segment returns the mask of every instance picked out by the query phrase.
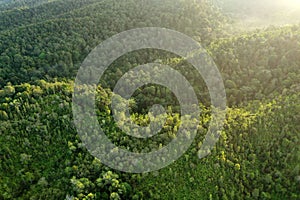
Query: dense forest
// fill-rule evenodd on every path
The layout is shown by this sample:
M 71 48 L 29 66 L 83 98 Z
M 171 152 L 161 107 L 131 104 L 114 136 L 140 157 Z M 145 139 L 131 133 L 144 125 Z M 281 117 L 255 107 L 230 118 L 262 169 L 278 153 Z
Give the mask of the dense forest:
M 239 5 L 233 0 L 222 1 L 198 0 L 125 0 L 4 0 L 0 1 L 0 199 L 136 199 L 257 199 L 300 200 L 300 24 L 294 23 L 251 28 L 237 27 L 242 14 L 248 15 L 247 4 Z M 173 53 L 157 49 L 144 49 L 125 54 L 112 63 L 96 87 L 95 103 L 98 122 L 112 143 L 120 148 L 140 153 L 147 153 L 167 145 L 178 137 L 177 132 L 182 123 L 179 102 L 173 92 L 165 87 L 152 84 L 138 88 L 128 102 L 121 98 L 118 105 L 130 104 L 130 119 L 138 125 L 147 126 L 151 120 L 148 112 L 153 104 L 160 104 L 166 109 L 166 121 L 161 131 L 156 136 L 146 139 L 137 138 L 130 136 L 118 126 L 112 113 L 112 99 L 117 82 L 125 73 L 139 65 L 150 63 L 165 64 L 181 73 L 189 81 L 197 95 L 201 112 L 195 138 L 186 153 L 170 165 L 157 171 L 132 174 L 118 171 L 107 166 L 91 154 L 77 132 L 72 111 L 76 75 L 83 61 L 97 45 L 116 34 L 127 30 L 144 27 L 160 27 L 179 31 L 199 42 L 211 57 L 220 71 L 225 87 L 227 99 L 226 118 L 217 143 L 209 155 L 201 159 L 197 156 L 212 119 L 211 97 L 205 81 L 187 60 Z M 143 72 L 146 77 L 154 77 L 162 72 L 157 66 L 152 73 Z M 184 137 L 191 138 L 190 133 L 186 132 Z

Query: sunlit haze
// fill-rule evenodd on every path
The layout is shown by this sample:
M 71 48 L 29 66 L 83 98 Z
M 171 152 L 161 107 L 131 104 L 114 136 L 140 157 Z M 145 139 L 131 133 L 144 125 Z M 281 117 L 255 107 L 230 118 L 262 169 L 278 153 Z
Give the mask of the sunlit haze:
M 300 22 L 300 0 L 254 0 L 250 1 L 246 0 L 214 0 L 213 2 L 219 7 L 221 8 L 223 12 L 228 14 L 234 18 L 238 23 L 238 24 L 247 28 L 254 27 L 264 27 L 272 25 L 296 24 Z

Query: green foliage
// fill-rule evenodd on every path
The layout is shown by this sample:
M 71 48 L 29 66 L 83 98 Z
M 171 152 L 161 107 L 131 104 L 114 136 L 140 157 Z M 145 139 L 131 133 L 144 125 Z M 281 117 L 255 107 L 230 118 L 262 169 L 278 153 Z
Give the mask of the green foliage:
M 0 4 L 0 199 L 112 199 L 285 199 L 300 200 L 300 115 L 299 72 L 300 60 L 300 25 L 280 27 L 272 27 L 243 34 L 229 35 L 225 27 L 229 20 L 207 1 L 169 0 L 134 1 L 63 0 L 45 1 L 27 0 L 27 4 L 17 1 Z M 131 115 L 129 120 L 123 114 L 123 121 L 131 120 L 138 125 L 147 126 L 154 117 L 147 113 L 153 104 L 162 104 L 167 111 L 166 118 L 166 122 L 159 134 L 147 140 L 132 137 L 119 129 L 112 115 L 111 106 L 112 89 L 121 76 L 130 69 L 138 65 L 153 62 L 169 65 L 181 73 L 189 80 L 201 102 L 200 122 L 195 140 L 187 152 L 170 166 L 155 172 L 140 174 L 128 174 L 112 170 L 105 166 L 88 152 L 78 135 L 73 122 L 72 107 L 73 80 L 80 64 L 89 52 L 102 41 L 119 32 L 134 28 L 149 26 L 165 27 L 177 30 L 195 38 L 205 47 L 216 63 L 223 77 L 228 99 L 228 106 L 225 124 L 216 147 L 208 157 L 198 160 L 197 153 L 201 146 L 211 120 L 210 99 L 205 83 L 199 74 L 183 59 L 170 53 L 159 50 L 143 50 L 129 53 L 116 60 L 106 72 L 100 82 L 102 86 L 97 86 L 95 101 L 98 120 L 109 139 L 119 148 L 145 153 L 161 148 L 177 137 L 177 131 L 182 123 L 179 112 L 180 106 L 173 93 L 166 88 L 152 84 L 139 88 L 128 102 L 120 97 L 117 105 L 121 107 L 129 103 Z M 147 74 L 149 78 L 159 75 L 161 70 L 156 66 L 153 74 Z M 191 137 L 188 132 L 185 137 Z
M 0 88 L 4 86 L 6 82 L 10 81 L 14 84 L 18 84 L 46 78 L 74 78 L 79 65 L 93 48 L 104 40 L 117 33 L 134 28 L 143 27 L 164 27 L 180 31 L 189 35 L 200 37 L 202 42 L 207 44 L 217 36 L 221 34 L 220 28 L 226 23 L 226 18 L 222 15 L 207 2 L 203 1 L 201 4 L 191 1 L 167 0 L 162 2 L 157 0 L 144 1 L 142 0 L 130 0 L 124 1 L 118 0 L 113 3 L 109 0 L 100 1 L 98 0 L 68 0 L 66 1 L 59 0 L 42 4 L 36 7 L 29 8 L 22 10 L 10 10 L 0 14 Z M 148 56 L 144 55 L 138 59 L 141 60 Z
M 1 150 L 1 198 L 5 199 L 16 198 L 26 199 L 30 197 L 35 198 L 60 199 L 68 197 L 76 199 L 155 199 L 182 198 L 188 195 L 197 198 L 212 199 L 273 199 L 279 197 L 285 199 L 295 199 L 299 198 L 297 177 L 299 177 L 299 143 L 300 139 L 298 122 L 299 118 L 299 94 L 278 98 L 272 102 L 260 103 L 253 102 L 242 108 L 229 108 L 226 120 L 225 127 L 217 146 L 209 157 L 199 160 L 196 155 L 210 120 L 210 110 L 202 106 L 201 122 L 196 139 L 186 154 L 172 165 L 159 171 L 142 175 L 132 175 L 111 171 L 88 153 L 78 137 L 72 123 L 71 106 L 72 82 L 59 82 L 51 83 L 40 81 L 35 85 L 26 84 L 14 86 L 10 86 L 20 93 L 11 98 L 9 92 L 0 105 L 1 114 L 1 134 L 0 138 Z M 99 120 L 105 131 L 115 144 L 122 148 L 145 152 L 155 149 L 167 144 L 172 138 L 176 137 L 176 131 L 180 123 L 180 116 L 169 111 L 166 123 L 162 132 L 151 140 L 143 141 L 125 136 L 116 126 L 109 111 L 111 93 L 98 86 L 98 97 Z M 141 125 L 148 125 L 149 117 L 139 114 L 132 114 L 132 120 Z M 36 96 L 36 89 L 44 91 Z M 192 189 L 199 186 L 200 190 Z M 4 112 L 8 114 L 3 118 Z
M 5 98 L 1 98 L 0 109 L 0 121 L 1 125 L 0 134 L 0 148 L 1 168 L 0 176 L 2 177 L 0 187 L 1 199 L 19 198 L 24 199 L 32 198 L 37 199 L 62 199 L 69 195 L 73 196 L 79 199 L 115 199 L 121 198 L 126 199 L 133 195 L 131 187 L 123 177 L 114 172 L 110 171 L 88 153 L 80 141 L 72 123 L 71 102 L 72 86 L 72 82 L 61 82 L 49 83 L 44 81 L 40 81 L 35 85 L 26 84 L 15 86 L 10 86 L 10 91 L 17 90 L 19 94 L 10 99 L 11 93 L 5 88 Z M 103 89 L 99 87 L 102 100 L 98 103 L 105 107 L 98 107 L 107 116 L 104 110 L 109 108 L 104 104 L 108 99 L 108 95 Z

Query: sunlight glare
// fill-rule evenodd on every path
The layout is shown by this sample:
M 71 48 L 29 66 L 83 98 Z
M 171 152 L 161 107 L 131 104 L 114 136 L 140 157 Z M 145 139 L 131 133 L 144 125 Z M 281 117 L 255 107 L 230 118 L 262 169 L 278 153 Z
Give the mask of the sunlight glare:
M 287 0 L 286 3 L 287 4 L 290 6 L 298 6 L 296 7 L 300 6 L 300 0 Z

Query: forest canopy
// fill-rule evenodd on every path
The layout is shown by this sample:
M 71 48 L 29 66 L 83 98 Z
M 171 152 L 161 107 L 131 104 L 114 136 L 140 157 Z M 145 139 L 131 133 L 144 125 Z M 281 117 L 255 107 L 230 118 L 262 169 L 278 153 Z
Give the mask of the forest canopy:
M 109 199 L 113 200 L 126 199 L 257 199 L 300 199 L 300 24 L 299 17 L 300 3 L 295 0 L 258 1 L 232 0 L 102 0 L 0 0 L 0 199 Z M 212 97 L 204 79 L 187 60 L 173 53 L 158 49 L 143 49 L 127 53 L 114 61 L 104 73 L 98 85 L 91 86 L 95 89 L 95 109 L 98 122 L 111 142 L 119 148 L 138 153 L 146 153 L 161 149 L 179 137 L 178 132 L 182 124 L 194 122 L 182 120 L 181 105 L 173 91 L 157 84 L 149 84 L 138 88 L 130 99 L 118 98 L 118 107 L 129 105 L 129 118 L 122 114 L 122 121 L 130 120 L 141 127 L 147 127 L 153 118 L 149 111 L 153 105 L 159 104 L 166 110 L 165 121 L 159 134 L 147 139 L 136 138 L 126 133 L 115 120 L 112 99 L 116 95 L 113 91 L 119 79 L 126 74 L 135 77 L 130 70 L 147 63 L 157 64 L 152 72 L 142 71 L 147 80 L 162 73 L 160 65 L 167 65 L 187 78 L 198 99 L 200 112 L 194 140 L 186 152 L 170 165 L 157 171 L 138 174 L 132 174 L 118 171 L 107 166 L 90 152 L 77 131 L 72 110 L 74 90 L 85 90 L 88 86 L 75 87 L 76 75 L 83 62 L 92 50 L 102 42 L 120 32 L 142 27 L 158 27 L 171 29 L 187 35 L 199 43 L 217 66 L 223 80 L 227 99 L 226 117 L 216 145 L 207 157 L 199 159 L 198 155 L 211 122 L 213 109 L 211 102 Z M 192 135 L 187 130 L 182 136 L 188 140 Z M 155 158 L 163 162 L 167 155 Z M 121 161 L 122 157 L 115 156 L 113 161 Z M 86 136 L 85 140 L 93 141 L 92 137 Z

